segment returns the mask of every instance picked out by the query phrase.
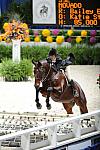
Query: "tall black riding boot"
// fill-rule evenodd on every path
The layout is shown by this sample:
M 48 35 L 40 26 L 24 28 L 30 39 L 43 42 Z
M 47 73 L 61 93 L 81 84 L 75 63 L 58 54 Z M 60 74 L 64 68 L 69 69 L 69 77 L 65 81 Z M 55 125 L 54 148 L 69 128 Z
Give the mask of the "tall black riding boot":
M 70 81 L 69 82 L 69 83 L 72 88 L 74 98 L 75 97 L 79 97 L 79 94 L 76 88 L 75 89 L 74 81 L 72 80 Z

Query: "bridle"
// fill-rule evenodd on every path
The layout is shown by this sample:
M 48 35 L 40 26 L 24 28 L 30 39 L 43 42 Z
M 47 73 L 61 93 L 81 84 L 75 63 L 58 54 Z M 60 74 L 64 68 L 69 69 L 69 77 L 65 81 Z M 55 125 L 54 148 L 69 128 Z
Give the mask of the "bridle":
M 45 79 L 42 79 L 41 83 L 42 81 L 42 83 L 46 81 L 48 76 L 49 76 L 49 74 L 51 70 L 51 65 L 50 63 L 50 67 L 47 74 L 44 78 Z
M 44 78 L 42 76 L 40 77 L 39 75 L 38 77 L 35 77 L 37 80 L 40 80 L 42 83 L 48 80 L 48 76 L 49 76 L 51 70 L 51 63 L 48 71 L 47 74 L 44 76 Z M 43 70 L 42 70 L 44 67 L 41 68 L 41 70 L 39 68 L 37 69 L 38 70 L 39 74 L 42 74 L 43 75 Z M 39 72 L 39 71 L 41 71 Z M 41 73 L 40 73 L 41 72 Z M 37 74 L 37 73 L 36 74 Z M 42 78 L 43 78 L 43 79 Z

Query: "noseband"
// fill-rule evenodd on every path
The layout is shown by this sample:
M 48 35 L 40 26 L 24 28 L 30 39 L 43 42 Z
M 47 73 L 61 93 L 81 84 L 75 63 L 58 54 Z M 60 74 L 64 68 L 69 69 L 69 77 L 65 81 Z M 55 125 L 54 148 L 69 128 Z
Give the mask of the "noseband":
M 48 71 L 46 75 L 45 74 L 45 69 L 43 65 L 42 67 L 37 69 L 39 71 L 34 74 L 37 74 L 36 78 L 35 76 L 36 79 L 41 81 L 42 83 L 46 81 L 47 80 L 49 79 L 47 79 L 51 70 L 51 63 Z M 43 78 L 43 79 L 42 80 L 42 78 Z

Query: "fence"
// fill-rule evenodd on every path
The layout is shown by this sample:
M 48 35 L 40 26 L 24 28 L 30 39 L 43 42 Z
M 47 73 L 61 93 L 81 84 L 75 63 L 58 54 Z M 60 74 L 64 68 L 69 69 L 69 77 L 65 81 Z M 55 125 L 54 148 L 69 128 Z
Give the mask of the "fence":
M 9 134 L 1 136 L 0 137 L 0 150 L 1 148 L 2 142 L 9 139 L 20 137 L 21 139 L 21 144 L 20 148 L 23 150 L 29 150 L 33 149 L 46 150 L 61 146 L 65 144 L 69 144 L 73 142 L 75 142 L 81 139 L 81 140 L 93 136 L 100 134 L 100 110 L 99 110 L 92 112 L 78 116 L 64 119 L 63 120 L 50 123 L 48 123 L 45 125 L 24 130 Z M 36 138 L 34 142 L 33 143 L 30 137 L 31 137 L 37 134 L 38 135 L 38 137 L 37 135 L 38 141 Z M 40 135 L 44 134 L 44 138 Z

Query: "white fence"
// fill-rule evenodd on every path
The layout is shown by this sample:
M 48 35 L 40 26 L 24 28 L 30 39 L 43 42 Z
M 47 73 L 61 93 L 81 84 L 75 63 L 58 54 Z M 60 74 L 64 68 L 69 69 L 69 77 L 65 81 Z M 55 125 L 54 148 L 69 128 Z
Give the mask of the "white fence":
M 50 43 L 46 42 L 35 42 L 31 41 L 33 42 L 21 42 L 21 46 L 46 46 L 55 47 L 55 48 L 59 46 L 62 46 L 60 47 L 65 46 L 66 48 L 70 48 L 72 46 L 71 43 L 67 42 L 63 42 L 62 44 L 58 44 L 55 42 Z M 13 44 L 11 43 L 6 43 L 5 41 L 1 41 L 3 42 L 0 42 L 0 45 L 10 46 Z M 90 46 L 94 48 L 95 47 L 100 47 L 100 43 L 96 43 L 95 46 Z M 81 45 L 80 46 L 81 47 L 87 46 L 85 43 Z M 80 47 L 79 46 L 79 45 L 76 44 L 76 46 Z
M 0 137 L 0 150 L 1 150 L 2 146 L 1 145 L 3 141 L 14 138 L 19 137 L 21 137 L 21 149 L 24 150 L 38 149 L 41 150 L 49 150 L 49 149 L 61 146 L 65 144 L 69 144 L 70 143 L 75 142 L 81 139 L 81 140 L 93 136 L 100 134 L 100 110 L 96 110 L 98 111 L 90 112 L 92 113 L 83 114 L 79 116 L 75 117 L 67 118 L 63 120 L 55 122 L 49 123 L 47 125 L 39 126 L 41 127 L 36 127 L 20 131 L 14 133 L 1 136 Z M 34 133 L 38 133 L 39 131 L 41 132 L 45 132 L 47 139 L 42 139 L 42 140 L 37 142 L 35 141 L 34 143 L 30 142 L 30 136 Z M 89 122 L 87 121 L 91 120 L 92 124 L 86 123 L 85 122 L 84 127 L 81 126 L 83 126 L 82 122 L 84 121 Z M 69 132 L 66 131 L 66 126 L 68 129 L 70 124 L 72 130 Z M 64 132 L 61 132 L 62 131 Z

